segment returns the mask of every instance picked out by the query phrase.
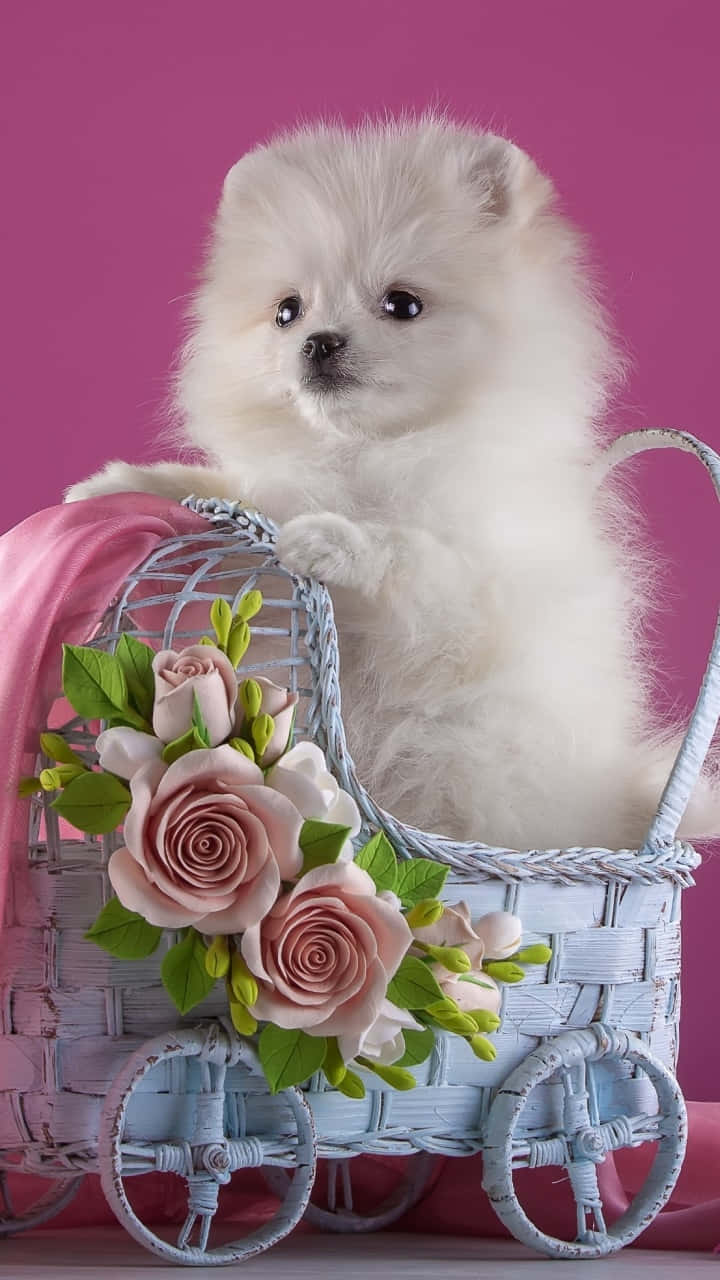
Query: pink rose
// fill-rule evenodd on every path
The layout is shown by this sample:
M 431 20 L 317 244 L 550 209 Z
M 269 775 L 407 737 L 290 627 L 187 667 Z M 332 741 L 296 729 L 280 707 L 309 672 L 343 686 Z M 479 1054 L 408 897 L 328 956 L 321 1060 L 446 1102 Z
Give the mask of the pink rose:
M 262 699 L 258 714 L 267 714 L 273 717 L 275 729 L 262 757 L 262 766 L 267 767 L 279 759 L 287 748 L 294 721 L 295 708 L 299 700 L 299 696 L 263 677 L 254 677 L 255 681 L 261 689 Z M 242 706 L 238 703 L 238 715 L 237 729 L 241 728 L 243 719 Z
M 122 904 L 157 926 L 172 928 L 192 925 L 204 934 L 234 933 L 256 924 L 274 904 L 282 881 L 296 877 L 303 863 L 298 841 L 303 819 L 289 800 L 263 785 L 263 774 L 257 765 L 228 745 L 212 749 L 190 751 L 169 766 L 154 761 L 140 767 L 130 780 L 132 804 L 124 823 L 126 846 L 112 854 L 108 867 L 109 878 Z
M 259 996 L 252 1010 L 254 1016 L 287 1029 L 302 1029 L 313 1035 L 360 1036 L 374 1024 L 382 1008 L 388 985 L 413 940 L 403 914 L 393 905 L 378 898 L 372 878 L 353 863 L 340 863 L 315 868 L 306 874 L 290 892 L 281 897 L 263 920 L 247 929 L 241 941 L 242 953 L 259 986 Z
M 155 699 L 153 713 L 153 730 L 165 744 L 182 736 L 191 728 L 195 694 L 208 731 L 211 747 L 217 746 L 233 733 L 238 688 L 235 670 L 226 655 L 214 646 L 197 644 L 186 648 L 179 653 L 172 650 L 164 650 L 155 655 L 152 665 L 155 676 Z

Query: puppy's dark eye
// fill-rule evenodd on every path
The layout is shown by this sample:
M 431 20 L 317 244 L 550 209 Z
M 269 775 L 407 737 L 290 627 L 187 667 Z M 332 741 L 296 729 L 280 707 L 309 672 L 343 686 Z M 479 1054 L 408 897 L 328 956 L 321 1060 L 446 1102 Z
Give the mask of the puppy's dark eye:
M 301 300 L 298 296 L 294 295 L 286 298 L 280 302 L 276 314 L 276 323 L 278 327 L 285 327 L 297 319 L 302 312 L 302 304 Z
M 405 291 L 392 290 L 383 298 L 382 305 L 384 312 L 397 320 L 410 320 L 415 318 L 423 311 L 423 303 L 417 296 Z

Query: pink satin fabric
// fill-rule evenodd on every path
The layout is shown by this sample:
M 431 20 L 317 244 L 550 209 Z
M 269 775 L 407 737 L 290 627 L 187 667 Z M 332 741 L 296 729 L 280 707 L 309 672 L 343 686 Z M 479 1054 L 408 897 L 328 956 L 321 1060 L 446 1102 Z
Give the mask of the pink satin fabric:
M 149 495 L 123 494 L 55 508 L 34 515 L 0 539 L 0 722 L 3 736 L 4 778 L 0 818 L 0 908 L 4 907 L 8 875 L 26 868 L 28 801 L 16 798 L 17 780 L 33 770 L 39 734 L 59 685 L 61 642 L 81 643 L 88 639 L 125 578 L 166 538 L 207 529 L 207 522 L 178 505 Z M 636 1242 L 643 1247 L 698 1250 L 714 1248 L 720 1238 L 720 1103 L 690 1103 L 689 1155 L 669 1205 Z M 397 1223 L 395 1229 L 483 1236 L 507 1235 L 481 1190 L 481 1158 L 439 1160 L 436 1175 L 423 1200 Z M 532 1220 L 549 1233 L 571 1236 L 574 1213 L 561 1170 L 545 1169 L 517 1174 L 518 1193 Z M 610 1222 L 620 1215 L 644 1180 L 653 1150 L 624 1151 L 602 1168 L 602 1191 Z M 170 1220 L 183 1212 L 183 1185 L 180 1179 L 158 1175 L 132 1180 L 133 1200 L 149 1223 Z M 273 1202 L 259 1174 L 237 1175 L 221 1199 L 223 1219 L 238 1223 L 239 1233 Z M 355 1163 L 353 1180 L 359 1206 L 376 1204 L 384 1186 L 389 1193 L 403 1164 L 395 1159 L 368 1158 Z M 96 1177 L 89 1177 L 82 1193 L 52 1225 L 77 1226 L 113 1220 Z M 48 1184 L 24 1175 L 16 1179 L 18 1208 L 34 1198 Z
M 89 638 L 109 603 L 126 578 L 161 542 L 176 535 L 208 529 L 207 521 L 177 504 L 145 494 L 122 494 L 51 508 L 31 516 L 0 539 L 0 723 L 2 727 L 4 765 L 0 814 L 0 920 L 4 919 L 7 879 L 11 865 L 21 868 L 26 861 L 28 801 L 17 798 L 18 778 L 33 773 L 39 733 L 60 685 L 61 642 L 82 643 Z

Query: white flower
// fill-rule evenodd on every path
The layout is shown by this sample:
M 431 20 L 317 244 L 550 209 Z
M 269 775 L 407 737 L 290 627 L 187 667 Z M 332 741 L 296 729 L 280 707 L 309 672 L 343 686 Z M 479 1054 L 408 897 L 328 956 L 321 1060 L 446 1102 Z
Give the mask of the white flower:
M 158 738 L 130 727 L 115 727 L 104 730 L 98 737 L 96 743 L 101 768 L 126 780 L 130 780 L 140 767 L 148 762 L 159 759 L 164 745 Z
M 405 1054 L 405 1045 L 402 1032 L 406 1029 L 422 1031 L 424 1029 L 407 1010 L 400 1009 L 385 998 L 381 1003 L 378 1015 L 370 1027 L 359 1035 L 338 1036 L 338 1048 L 344 1062 L 348 1063 L 359 1055 L 364 1056 L 382 1065 L 391 1065 L 399 1060 Z
M 315 743 L 302 741 L 290 749 L 266 774 L 266 784 L 287 797 L 305 819 L 312 819 L 348 827 L 350 836 L 341 853 L 339 860 L 348 862 L 354 856 L 350 839 L 360 833 L 361 819 L 356 803 L 348 793 L 342 790 L 328 769 L 323 752 Z

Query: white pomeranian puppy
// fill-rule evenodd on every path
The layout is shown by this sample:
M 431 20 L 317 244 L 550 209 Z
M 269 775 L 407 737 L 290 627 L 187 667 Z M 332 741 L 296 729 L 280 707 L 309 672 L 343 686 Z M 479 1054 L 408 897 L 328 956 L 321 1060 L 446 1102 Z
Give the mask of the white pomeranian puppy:
M 116 461 L 67 493 L 70 500 L 119 490 L 144 490 L 180 499 L 190 493 L 238 498 L 279 522 L 279 557 L 290 570 L 324 580 L 332 592 L 339 627 L 344 718 L 359 777 L 385 809 L 421 828 L 512 847 L 638 846 L 654 810 L 673 752 L 657 738 L 648 707 L 647 663 L 640 637 L 646 568 L 618 486 L 597 488 L 598 423 L 619 364 L 583 267 L 581 238 L 557 210 L 552 185 L 525 154 L 508 141 L 433 117 L 350 130 L 334 127 L 304 129 L 245 155 L 227 175 L 179 384 L 184 441 L 204 453 L 207 469 L 168 463 L 143 468 Z M 720 827 L 720 805 L 710 797 L 697 803 L 689 824 L 704 834 Z

